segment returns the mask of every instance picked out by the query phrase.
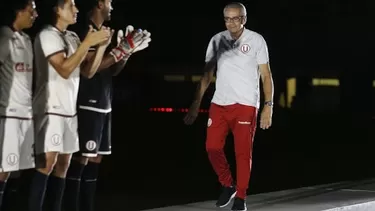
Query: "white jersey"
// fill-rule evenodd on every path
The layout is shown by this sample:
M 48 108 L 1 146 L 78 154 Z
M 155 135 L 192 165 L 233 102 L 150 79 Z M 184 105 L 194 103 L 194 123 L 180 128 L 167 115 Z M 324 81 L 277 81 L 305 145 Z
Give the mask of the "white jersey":
M 46 113 L 67 116 L 72 116 L 76 115 L 76 106 L 80 77 L 80 67 L 78 66 L 71 74 L 67 80 L 61 77 L 54 67 L 49 63 L 48 58 L 53 55 L 58 53 L 65 52 L 65 56 L 69 57 L 74 54 L 80 44 L 79 37 L 74 32 L 70 31 L 62 32 L 52 26 L 46 26 L 37 36 L 34 44 L 36 69 L 36 94 L 34 100 L 34 111 L 39 114 Z
M 10 27 L 4 26 L 0 28 L 0 116 L 4 116 L 26 118 L 32 118 L 32 96 L 33 62 L 33 53 L 31 40 L 29 36 L 22 32 L 13 31 Z
M 267 45 L 263 37 L 259 34 L 253 31 L 245 29 L 238 40 L 233 40 L 228 30 L 221 32 L 212 37 L 208 46 L 206 54 L 206 62 L 215 62 L 217 65 L 217 72 L 216 89 L 213 97 L 212 102 L 219 105 L 230 105 L 238 103 L 259 108 L 260 102 L 259 83 L 260 79 L 259 64 L 268 64 L 269 60 Z

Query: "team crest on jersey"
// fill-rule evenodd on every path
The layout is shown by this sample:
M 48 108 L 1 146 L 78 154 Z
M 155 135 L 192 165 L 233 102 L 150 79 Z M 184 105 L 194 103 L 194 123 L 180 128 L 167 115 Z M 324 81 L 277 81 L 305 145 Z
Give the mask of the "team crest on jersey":
M 86 149 L 90 151 L 92 151 L 96 149 L 96 145 L 97 146 L 95 141 L 91 140 L 87 142 L 86 145 Z
M 242 53 L 246 53 L 245 54 L 249 52 L 250 50 L 250 46 L 247 44 L 243 44 L 240 49 Z

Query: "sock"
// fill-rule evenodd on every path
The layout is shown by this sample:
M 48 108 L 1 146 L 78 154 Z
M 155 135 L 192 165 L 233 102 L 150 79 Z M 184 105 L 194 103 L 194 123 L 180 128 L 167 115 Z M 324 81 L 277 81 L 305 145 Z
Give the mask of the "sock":
M 50 176 L 48 181 L 48 185 L 47 192 L 48 192 L 46 196 L 46 210 L 53 211 L 61 211 L 63 194 L 64 194 L 65 182 L 65 178 L 55 177 L 57 176 L 51 175 Z
M 16 210 L 14 209 L 18 208 L 20 199 L 18 191 L 19 187 L 19 182 L 20 184 L 19 178 L 12 178 L 12 175 L 6 182 L 6 186 L 3 190 L 0 186 L 0 188 L 3 192 L 2 199 L 0 203 L 1 204 L 0 211 L 9 210 Z
M 29 197 L 29 211 L 42 211 L 45 193 L 47 184 L 48 176 L 36 170 L 31 183 Z
M 79 198 L 80 190 L 81 178 L 85 165 L 80 163 L 79 161 L 72 159 L 67 174 L 66 178 L 66 182 L 64 194 L 64 199 L 63 201 L 65 210 L 74 211 L 78 211 L 79 209 Z
M 0 210 L 2 210 L 2 207 L 3 203 L 2 203 L 5 190 L 6 182 L 7 181 L 0 181 Z
M 94 205 L 97 180 L 99 167 L 99 163 L 89 162 L 88 163 L 84 170 L 82 177 L 81 184 L 80 205 L 80 211 L 94 211 Z

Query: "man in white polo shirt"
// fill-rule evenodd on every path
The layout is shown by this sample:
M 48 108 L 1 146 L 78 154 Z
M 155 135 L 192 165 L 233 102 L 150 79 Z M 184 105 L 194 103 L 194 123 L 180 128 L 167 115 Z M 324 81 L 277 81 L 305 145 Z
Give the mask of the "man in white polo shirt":
M 247 210 L 245 200 L 250 177 L 253 142 L 256 126 L 257 114 L 260 102 L 259 80 L 262 80 L 265 101 L 261 116 L 260 125 L 261 129 L 267 129 L 271 126 L 273 99 L 273 82 L 269 64 L 267 44 L 261 35 L 244 27 L 246 20 L 246 8 L 240 3 L 230 3 L 224 9 L 224 19 L 227 30 L 216 34 L 210 41 L 206 54 L 206 64 L 204 74 L 198 86 L 194 102 L 184 120 L 186 124 L 192 124 L 197 117 L 202 98 L 213 78 L 215 70 L 217 75 L 216 88 L 211 104 L 209 114 L 206 145 L 209 159 L 223 187 L 223 191 L 215 206 L 226 207 L 234 197 L 232 210 L 237 211 Z M 225 143 L 225 139 L 230 129 L 234 136 L 237 171 L 237 181 L 234 182 L 223 150 Z

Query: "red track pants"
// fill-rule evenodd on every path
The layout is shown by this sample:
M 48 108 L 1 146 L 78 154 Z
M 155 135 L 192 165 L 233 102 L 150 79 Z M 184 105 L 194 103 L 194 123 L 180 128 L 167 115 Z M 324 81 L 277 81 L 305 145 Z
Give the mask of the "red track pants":
M 210 105 L 207 133 L 206 148 L 209 159 L 218 177 L 221 184 L 226 187 L 233 185 L 233 181 L 228 163 L 223 149 L 225 144 L 225 141 L 230 129 L 234 136 L 235 153 L 236 159 L 237 181 L 236 183 L 237 187 L 237 197 L 244 199 L 245 198 L 249 183 L 251 171 L 252 160 L 253 138 L 256 130 L 257 110 L 255 107 L 248 106 L 237 104 L 225 106 L 221 106 L 213 103 Z

